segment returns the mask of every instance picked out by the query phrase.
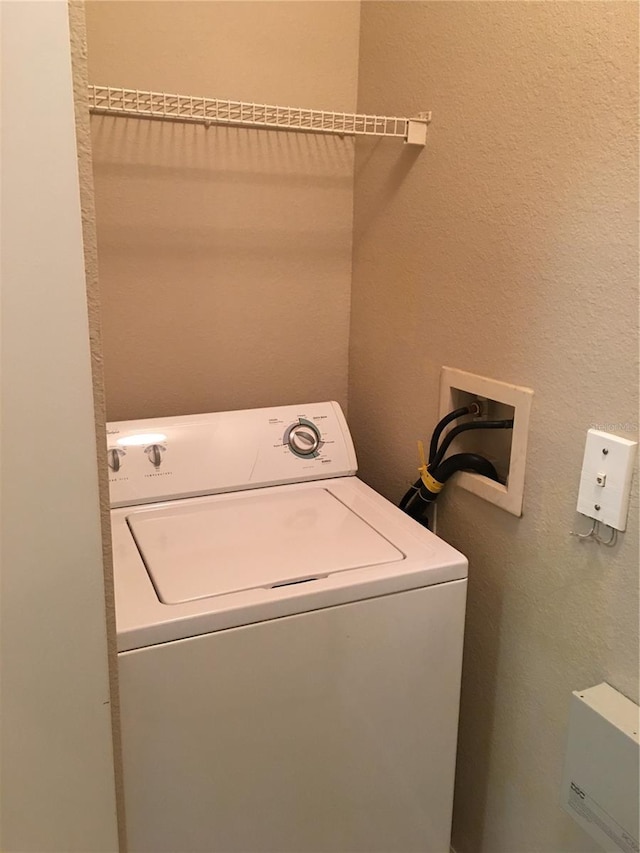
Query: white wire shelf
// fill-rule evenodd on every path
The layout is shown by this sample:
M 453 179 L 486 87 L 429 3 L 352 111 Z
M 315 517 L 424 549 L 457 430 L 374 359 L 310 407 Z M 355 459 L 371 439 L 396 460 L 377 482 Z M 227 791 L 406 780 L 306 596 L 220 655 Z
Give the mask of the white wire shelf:
M 333 112 L 164 93 L 89 85 L 89 108 L 91 113 L 155 119 L 202 123 L 208 126 L 216 124 L 279 130 L 332 134 L 343 136 L 371 136 L 400 138 L 409 144 L 425 146 L 427 126 L 431 119 L 431 112 L 426 112 L 410 118 Z

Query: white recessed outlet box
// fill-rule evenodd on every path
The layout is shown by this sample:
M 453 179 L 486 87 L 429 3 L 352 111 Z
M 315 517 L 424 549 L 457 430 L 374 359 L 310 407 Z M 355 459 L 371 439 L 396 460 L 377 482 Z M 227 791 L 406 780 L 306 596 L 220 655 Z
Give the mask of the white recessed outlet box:
M 637 442 L 594 429 L 588 430 L 578 496 L 577 511 L 604 524 L 621 531 L 625 530 L 628 510 L 631 481 L 637 446 Z
M 475 473 L 463 472 L 456 475 L 454 482 L 461 487 L 517 516 L 522 515 L 528 431 L 533 394 L 533 389 L 499 381 L 445 366 L 441 373 L 440 417 L 455 409 L 477 400 L 481 402 L 484 418 L 491 420 L 514 419 L 513 430 L 475 430 L 464 433 L 455 440 L 452 446 L 452 452 L 474 452 L 486 457 L 493 463 L 503 483 L 499 483 Z
M 574 692 L 571 701 L 567 748 L 561 793 L 562 806 L 584 830 L 600 844 L 605 851 L 629 853 L 638 853 L 640 791 L 639 786 L 639 707 L 605 682 L 587 690 Z

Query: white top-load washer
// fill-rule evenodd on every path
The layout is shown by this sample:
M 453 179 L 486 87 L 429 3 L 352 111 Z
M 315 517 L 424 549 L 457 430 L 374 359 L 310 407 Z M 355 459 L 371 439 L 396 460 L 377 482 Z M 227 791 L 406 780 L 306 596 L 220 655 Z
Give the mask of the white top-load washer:
M 447 851 L 450 831 L 467 571 L 466 559 L 357 479 L 356 458 L 347 425 L 337 403 L 314 404 L 108 424 L 108 440 L 127 831 L 130 851 L 222 853 L 403 853 Z

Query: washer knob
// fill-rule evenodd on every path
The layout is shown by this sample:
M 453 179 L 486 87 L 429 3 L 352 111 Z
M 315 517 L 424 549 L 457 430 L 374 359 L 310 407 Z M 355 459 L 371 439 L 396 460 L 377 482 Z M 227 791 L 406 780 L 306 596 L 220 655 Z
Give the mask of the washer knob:
M 112 448 L 107 450 L 107 457 L 108 467 L 115 473 L 119 472 L 121 465 L 121 458 L 124 454 L 123 450 L 116 448 Z
M 321 439 L 316 427 L 309 423 L 305 422 L 301 422 L 289 429 L 288 440 L 289 447 L 298 455 L 303 456 L 311 456 L 318 450 Z
M 161 464 L 162 460 L 162 453 L 167 449 L 163 446 L 158 444 L 152 444 L 145 449 L 145 453 L 146 453 L 151 463 L 155 468 L 159 468 Z

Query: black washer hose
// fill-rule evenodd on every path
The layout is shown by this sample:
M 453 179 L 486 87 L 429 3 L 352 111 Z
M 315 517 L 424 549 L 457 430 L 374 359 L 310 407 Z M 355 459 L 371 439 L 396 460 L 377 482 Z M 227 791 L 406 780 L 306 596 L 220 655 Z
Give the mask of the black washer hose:
M 513 418 L 508 420 L 484 421 L 474 421 L 469 423 L 465 423 L 453 428 L 445 437 L 433 460 L 429 465 L 429 469 L 435 477 L 435 469 L 439 466 L 443 459 L 453 440 L 463 432 L 470 430 L 485 429 L 512 429 L 514 424 Z
M 479 414 L 481 408 L 477 402 L 470 405 L 458 408 L 446 414 L 437 424 L 433 431 L 430 442 L 429 455 L 428 461 L 430 467 L 437 453 L 439 439 L 443 431 L 452 421 L 469 414 Z M 421 480 L 417 480 L 416 483 L 409 488 L 399 503 L 399 508 L 404 510 L 410 499 L 420 487 Z
M 460 453 L 452 456 L 442 462 L 432 473 L 433 478 L 440 483 L 445 483 L 456 471 L 467 470 L 473 471 L 495 481 L 500 482 L 496 469 L 490 461 L 480 455 L 472 453 Z M 407 501 L 403 508 L 406 513 L 416 520 L 420 519 L 427 507 L 437 499 L 439 491 L 433 492 L 419 479 L 411 490 L 411 499 Z
M 478 414 L 480 409 L 479 405 L 476 403 L 472 405 L 459 408 L 445 415 L 438 423 L 433 431 L 430 442 L 429 457 L 428 456 L 429 466 L 433 461 L 437 452 L 439 439 L 444 429 L 448 424 L 462 416 L 473 413 Z
M 459 409 L 446 415 L 437 425 L 431 440 L 430 451 L 429 471 L 435 477 L 435 469 L 442 463 L 444 455 L 455 438 L 464 431 L 480 429 L 512 429 L 514 420 L 488 421 L 476 421 L 465 423 L 453 428 L 446 436 L 439 449 L 432 458 L 431 454 L 434 446 L 434 436 L 436 447 L 438 438 L 445 426 L 456 418 L 473 411 L 473 405 L 464 409 Z M 399 509 L 406 511 L 409 504 L 421 487 L 423 481 L 419 478 L 406 492 L 399 503 Z
M 419 478 L 405 493 L 400 501 L 398 505 L 401 510 L 405 511 L 410 501 L 417 493 L 420 487 L 422 481 Z
M 455 473 L 461 470 L 471 470 L 499 483 L 499 477 L 495 467 L 489 460 L 475 453 L 458 453 L 444 460 L 433 473 L 434 479 L 441 483 L 445 483 Z

